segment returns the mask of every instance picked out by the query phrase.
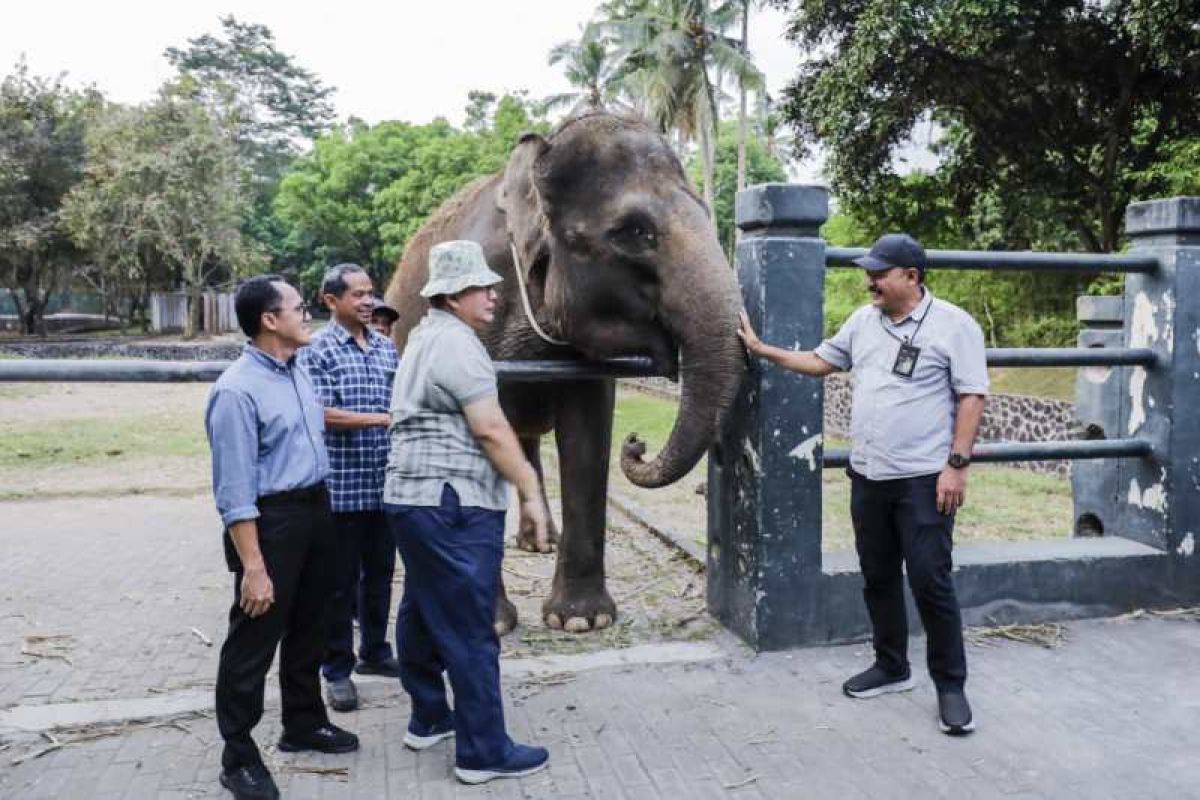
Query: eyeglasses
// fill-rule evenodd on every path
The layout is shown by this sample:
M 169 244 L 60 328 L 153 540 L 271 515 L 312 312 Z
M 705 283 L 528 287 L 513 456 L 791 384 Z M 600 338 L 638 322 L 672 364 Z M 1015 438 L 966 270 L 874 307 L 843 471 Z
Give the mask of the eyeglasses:
M 302 303 L 296 306 L 295 306 L 290 309 L 301 316 L 305 320 L 311 319 L 311 312 L 307 303 Z M 283 307 L 272 307 L 267 309 L 267 312 L 278 314 L 285 310 Z

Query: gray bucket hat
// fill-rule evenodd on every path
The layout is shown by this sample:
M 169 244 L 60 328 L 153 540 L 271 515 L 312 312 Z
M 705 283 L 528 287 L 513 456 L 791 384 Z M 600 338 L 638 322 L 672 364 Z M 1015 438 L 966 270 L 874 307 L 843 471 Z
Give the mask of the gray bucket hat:
M 492 286 L 502 281 L 502 277 L 491 270 L 486 262 L 481 246 L 477 242 L 469 240 L 454 240 L 436 244 L 429 252 L 429 278 L 419 295 L 427 298 L 437 295 L 453 295 L 468 288 Z

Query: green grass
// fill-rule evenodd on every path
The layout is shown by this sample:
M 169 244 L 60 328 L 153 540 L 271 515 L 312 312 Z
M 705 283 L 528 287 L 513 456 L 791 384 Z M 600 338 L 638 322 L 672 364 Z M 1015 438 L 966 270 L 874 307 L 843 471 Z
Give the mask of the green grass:
M 997 465 L 975 465 L 969 472 L 966 504 L 957 515 L 954 540 L 961 542 L 975 540 L 1024 540 L 1070 536 L 1073 516 L 1071 483 L 1060 478 Z M 675 415 L 675 403 L 629 390 L 618 395 L 614 432 L 617 437 L 633 430 L 651 442 L 650 453 L 656 452 L 669 434 Z M 841 470 L 826 470 L 823 479 L 822 548 L 827 551 L 853 548 L 853 536 L 849 516 L 849 480 Z M 675 519 L 678 525 L 702 539 L 704 527 L 702 507 L 697 505 L 693 486 L 704 477 L 704 472 L 698 470 L 677 484 L 645 495 L 643 502 L 652 502 L 665 510 L 665 517 Z M 830 448 L 848 447 L 845 441 L 830 439 L 825 445 Z M 615 485 L 619 488 L 624 482 L 614 461 Z
M 614 455 L 618 454 L 623 437 L 629 433 L 637 433 L 639 438 L 648 444 L 648 450 L 652 453 L 657 452 L 666 442 L 674 423 L 676 408 L 676 403 L 636 391 L 620 392 L 615 409 L 613 425 L 613 449 Z
M 990 389 L 993 394 L 1016 394 L 1070 401 L 1074 401 L 1075 393 L 1076 367 L 1032 368 L 1003 367 L 989 369 L 991 385 Z
M 31 469 L 142 456 L 198 456 L 208 453 L 204 432 L 199 419 L 183 419 L 180 415 L 163 414 L 124 418 L 80 419 L 28 422 L 6 420 L 0 423 L 0 467 L 24 466 Z

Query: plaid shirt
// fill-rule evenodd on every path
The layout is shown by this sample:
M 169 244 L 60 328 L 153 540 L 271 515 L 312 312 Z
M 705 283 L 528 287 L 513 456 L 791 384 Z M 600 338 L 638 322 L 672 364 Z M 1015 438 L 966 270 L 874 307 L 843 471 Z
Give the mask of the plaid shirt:
M 317 333 L 309 346 L 300 350 L 299 359 L 310 374 L 318 398 L 324 407 L 363 413 L 388 413 L 393 379 L 399 361 L 396 346 L 388 339 L 367 327 L 367 350 L 362 350 L 349 332 L 335 321 L 331 322 Z M 337 513 L 380 510 L 382 506 L 382 492 L 388 452 L 388 431 L 384 426 L 354 430 L 326 430 L 325 439 L 331 470 L 328 483 L 333 511 Z
M 497 394 L 497 380 L 493 363 L 473 330 L 451 313 L 432 308 L 418 326 L 409 334 L 403 363 L 398 370 L 392 404 L 391 453 L 388 461 L 384 497 L 387 504 L 426 506 L 439 506 L 444 484 L 449 483 L 458 494 L 462 505 L 503 511 L 508 505 L 508 484 L 486 456 L 467 423 L 463 409 L 475 401 Z

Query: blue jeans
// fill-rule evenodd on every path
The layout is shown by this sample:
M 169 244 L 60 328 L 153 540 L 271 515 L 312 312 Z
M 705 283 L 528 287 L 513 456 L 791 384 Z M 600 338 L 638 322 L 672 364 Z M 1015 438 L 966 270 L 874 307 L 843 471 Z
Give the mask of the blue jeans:
M 513 745 L 505 730 L 499 670 L 499 641 L 493 626 L 503 551 L 504 512 L 461 505 L 456 491 L 446 483 L 438 507 L 385 504 L 385 513 L 405 568 L 404 596 L 399 607 L 396 636 L 402 686 L 411 697 L 414 720 L 424 725 L 436 725 L 450 714 L 442 672 L 447 673 L 455 698 L 456 764 L 465 769 L 486 769 L 506 762 Z

